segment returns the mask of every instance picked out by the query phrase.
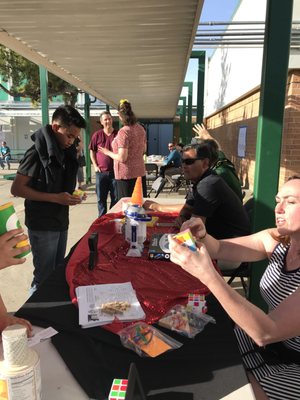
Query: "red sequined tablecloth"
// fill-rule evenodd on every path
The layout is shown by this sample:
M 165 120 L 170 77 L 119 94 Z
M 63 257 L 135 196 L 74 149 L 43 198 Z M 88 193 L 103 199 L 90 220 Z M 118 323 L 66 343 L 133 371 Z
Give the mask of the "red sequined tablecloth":
M 76 302 L 75 288 L 79 286 L 99 284 L 131 282 L 140 303 L 146 315 L 145 321 L 151 324 L 155 322 L 173 306 L 177 304 L 186 304 L 188 295 L 191 292 L 203 294 L 207 294 L 208 290 L 200 281 L 189 274 L 179 266 L 169 261 L 148 260 L 148 251 L 149 239 L 153 233 L 174 233 L 178 231 L 174 228 L 158 226 L 147 228 L 147 239 L 142 257 L 135 258 L 126 256 L 129 246 L 122 234 L 116 232 L 114 219 L 122 218 L 122 213 L 108 214 L 97 219 L 91 226 L 89 230 L 76 247 L 67 265 L 66 272 L 66 277 L 70 290 L 71 301 Z M 88 269 L 89 250 L 88 245 L 88 238 L 94 232 L 98 232 L 98 263 L 92 271 Z M 173 213 L 152 213 L 159 217 L 159 222 L 167 223 L 173 222 L 177 215 Z M 129 323 L 115 323 L 104 326 L 110 331 L 117 332 Z

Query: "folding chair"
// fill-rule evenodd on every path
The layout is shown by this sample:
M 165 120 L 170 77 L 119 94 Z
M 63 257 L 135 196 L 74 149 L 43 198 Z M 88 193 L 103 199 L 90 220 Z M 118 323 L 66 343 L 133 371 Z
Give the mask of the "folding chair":
M 230 285 L 231 285 L 235 278 L 240 278 L 241 283 L 243 287 L 246 296 L 247 298 L 248 292 L 248 284 L 246 280 L 250 277 L 250 264 L 247 262 L 242 262 L 238 267 L 230 269 L 223 269 L 221 268 L 222 275 L 225 277 L 229 277 L 229 280 L 226 282 Z
M 158 177 L 153 183 L 149 192 L 147 195 L 147 197 L 151 197 L 150 196 L 152 192 L 152 191 L 156 192 L 155 197 L 154 195 L 155 199 L 160 194 L 164 187 L 166 183 L 166 179 L 161 177 Z
M 250 263 L 246 262 L 242 262 L 240 265 L 234 268 L 226 268 L 222 269 L 222 267 L 220 268 L 223 276 L 228 277 L 229 277 L 228 284 L 231 285 L 235 278 L 240 278 L 246 297 L 247 297 L 248 293 L 248 285 L 246 279 L 250 278 Z M 253 198 L 250 198 L 243 206 L 246 211 L 249 218 L 251 224 L 251 222 L 253 209 L 253 202 L 254 202 Z
M 171 176 L 167 175 L 165 176 L 170 188 L 169 193 L 173 192 L 177 192 L 180 190 L 178 189 L 184 188 L 186 193 L 186 195 L 189 189 L 189 185 L 182 172 L 181 174 L 180 174 L 176 174 Z
M 169 189 L 169 193 L 173 192 L 171 191 L 177 191 L 175 190 L 177 185 L 177 180 L 180 176 L 180 174 L 176 174 L 174 175 L 165 175 L 165 178 L 168 184 Z
M 159 173 L 157 164 L 153 163 L 145 163 L 146 175 L 146 179 L 147 187 L 151 187 L 150 186 L 156 179 L 157 178 Z

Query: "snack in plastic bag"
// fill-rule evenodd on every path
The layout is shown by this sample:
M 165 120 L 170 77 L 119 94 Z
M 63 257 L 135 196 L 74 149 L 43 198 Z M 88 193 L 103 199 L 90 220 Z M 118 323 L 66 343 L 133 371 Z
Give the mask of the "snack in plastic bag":
M 191 335 L 191 331 L 188 318 L 188 314 L 185 307 L 180 305 L 176 305 L 163 316 L 158 322 L 159 325 L 165 328 L 173 330 L 183 334 L 189 337 Z
M 185 306 L 181 305 L 176 305 L 166 313 L 158 322 L 159 325 L 166 328 L 177 332 L 190 338 L 193 338 L 204 329 L 205 325 L 209 322 L 215 323 L 214 318 L 206 314 L 200 313 L 195 313 Z
M 126 347 L 134 351 L 141 356 L 146 356 L 155 357 L 167 351 L 179 348 L 183 344 L 165 334 L 161 332 L 157 329 L 143 322 L 139 322 L 123 329 L 118 333 L 120 337 L 122 344 Z

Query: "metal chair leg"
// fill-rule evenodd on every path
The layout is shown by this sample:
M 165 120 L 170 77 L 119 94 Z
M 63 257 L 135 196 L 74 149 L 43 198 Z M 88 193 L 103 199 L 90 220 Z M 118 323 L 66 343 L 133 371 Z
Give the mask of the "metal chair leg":
M 166 183 L 166 179 L 164 178 L 163 178 L 159 187 L 156 193 L 155 198 L 157 198 L 159 194 L 160 194 L 164 187 Z

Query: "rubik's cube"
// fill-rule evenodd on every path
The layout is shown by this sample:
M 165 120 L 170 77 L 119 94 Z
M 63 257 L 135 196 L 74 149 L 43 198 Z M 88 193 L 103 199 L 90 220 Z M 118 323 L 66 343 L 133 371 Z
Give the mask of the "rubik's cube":
M 190 293 L 188 296 L 188 301 L 187 308 L 194 312 L 199 313 L 206 313 L 207 311 L 205 296 L 200 294 L 194 293 Z
M 194 238 L 190 230 L 191 229 L 187 229 L 183 231 L 182 231 L 172 237 L 178 242 L 178 243 L 187 247 L 191 250 L 194 251 L 198 250 L 197 249 L 196 243 Z
M 126 379 L 114 379 L 112 385 L 109 395 L 108 400 L 123 400 L 125 399 L 128 382 L 128 380 Z

